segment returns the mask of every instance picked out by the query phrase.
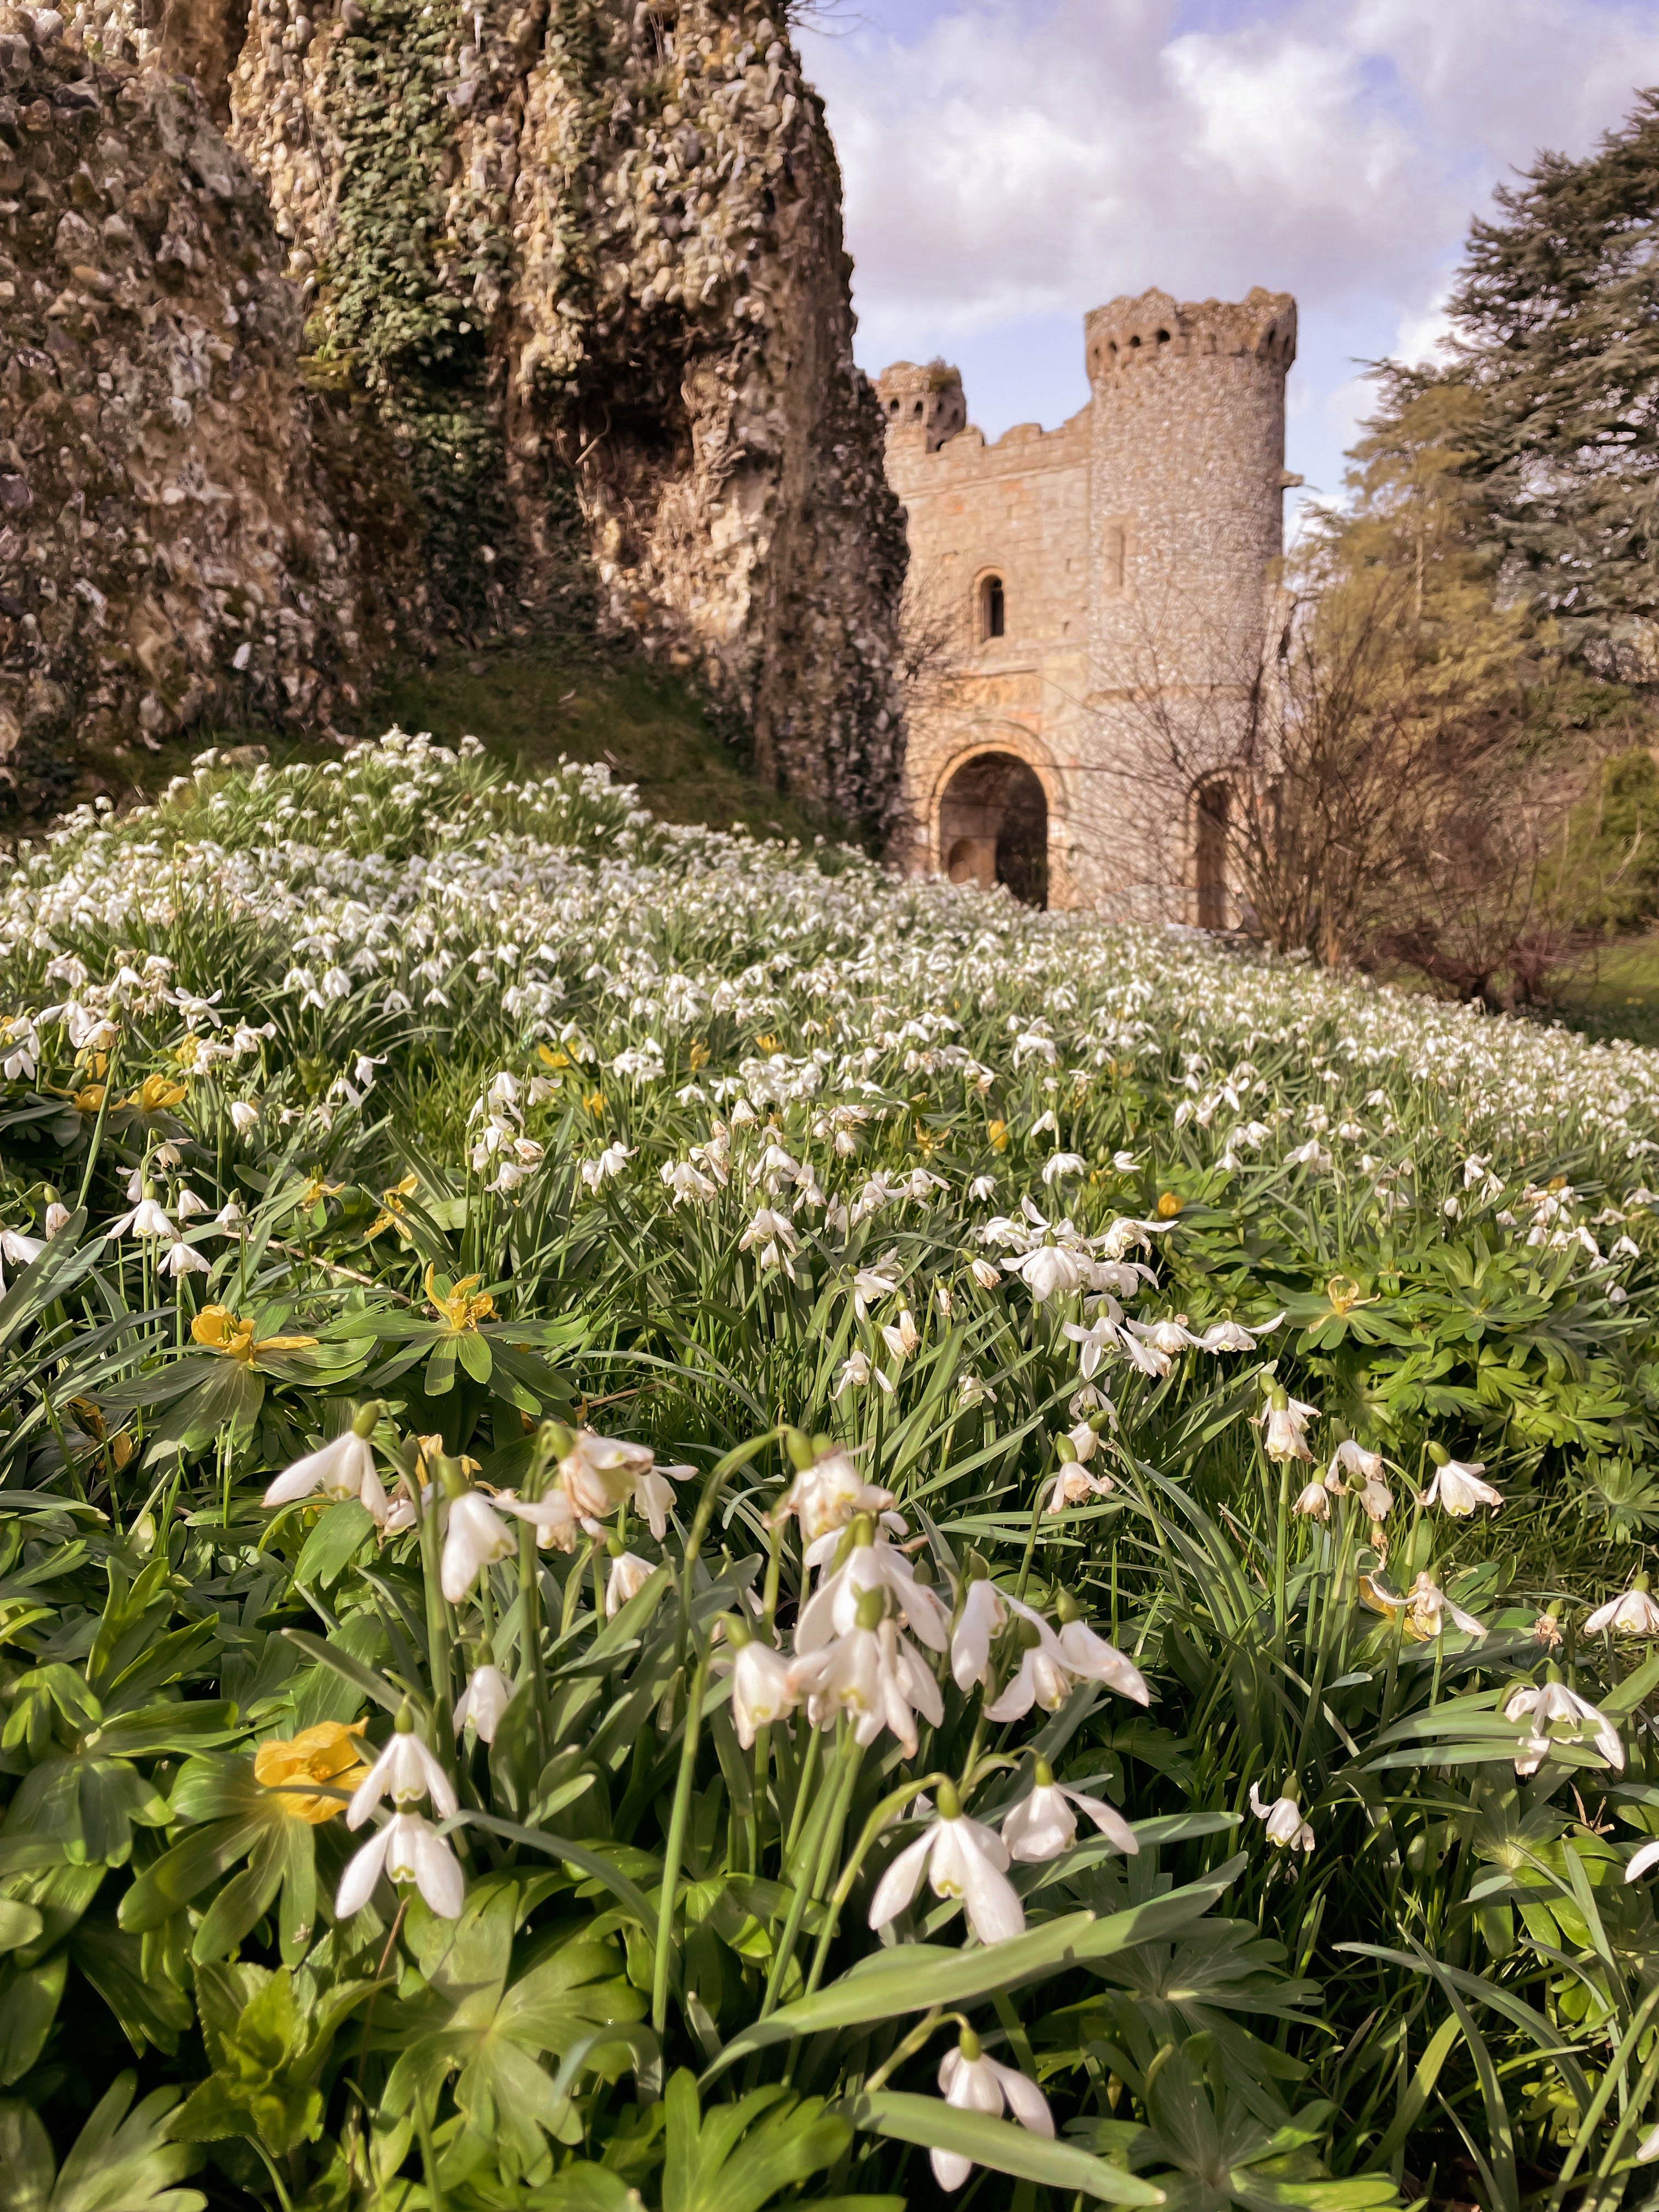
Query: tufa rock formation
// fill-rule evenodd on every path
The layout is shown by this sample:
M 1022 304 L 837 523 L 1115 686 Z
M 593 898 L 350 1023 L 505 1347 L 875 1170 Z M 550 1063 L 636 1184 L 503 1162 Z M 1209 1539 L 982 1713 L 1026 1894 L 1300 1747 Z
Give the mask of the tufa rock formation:
M 326 496 L 295 364 L 301 313 L 260 190 L 191 88 L 118 58 L 100 63 L 58 35 L 56 17 L 0 9 L 0 775 L 49 799 L 67 782 L 73 750 L 155 739 L 205 714 L 287 714 L 326 727 L 339 686 L 362 668 L 369 612 L 364 558 L 344 501 Z
M 854 366 L 837 167 L 821 109 L 788 43 L 757 0 L 340 0 L 326 16 L 307 0 L 168 0 L 161 64 L 194 82 L 196 101 L 144 74 L 146 112 L 171 100 L 195 134 L 227 111 L 231 143 L 261 181 L 306 319 L 303 337 L 270 305 L 269 388 L 247 404 L 244 435 L 272 438 L 260 501 L 292 533 L 279 565 L 310 601 L 315 698 L 386 618 L 362 613 L 363 548 L 326 529 L 309 487 L 345 475 L 417 518 L 419 562 L 387 578 L 397 626 L 411 641 L 591 621 L 693 674 L 753 737 L 759 766 L 790 791 L 877 826 L 888 819 L 902 766 L 896 617 L 905 559 L 902 516 L 884 477 L 882 420 L 871 386 Z M 268 240 L 238 160 L 221 153 L 246 240 L 219 255 L 204 282 L 216 292 L 231 259 L 255 257 L 245 283 L 272 288 Z M 89 0 L 70 30 L 101 55 L 143 41 L 131 0 Z M 121 71 L 76 58 L 71 43 L 53 66 L 113 90 Z M 318 598 L 322 543 L 333 544 L 338 607 Z M 157 696 L 168 715 L 202 703 Z M 293 394 L 297 362 L 313 419 Z

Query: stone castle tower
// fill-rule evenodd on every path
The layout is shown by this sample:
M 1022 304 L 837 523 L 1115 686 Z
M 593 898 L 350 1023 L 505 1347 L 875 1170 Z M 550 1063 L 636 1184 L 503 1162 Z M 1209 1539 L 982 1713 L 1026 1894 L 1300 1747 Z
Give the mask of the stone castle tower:
M 1028 901 L 1224 926 L 1233 919 L 1224 876 L 1226 787 L 1203 765 L 1227 745 L 1261 663 L 1283 532 L 1285 380 L 1296 352 L 1297 314 L 1291 297 L 1256 289 L 1241 303 L 1182 304 L 1158 291 L 1112 301 L 1085 319 L 1090 404 L 1056 431 L 1018 425 L 992 446 L 969 423 L 959 374 L 944 364 L 896 364 L 879 379 L 890 481 L 908 511 L 911 625 L 924 665 L 911 720 L 906 777 L 908 866 L 988 885 L 1000 879 Z

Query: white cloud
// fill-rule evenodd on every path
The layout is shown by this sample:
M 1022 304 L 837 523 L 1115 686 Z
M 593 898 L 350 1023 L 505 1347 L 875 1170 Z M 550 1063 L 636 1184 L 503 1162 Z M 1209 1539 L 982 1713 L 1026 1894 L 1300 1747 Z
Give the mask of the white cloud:
M 1442 303 L 1470 216 L 1488 205 L 1492 185 L 1547 144 L 1581 152 L 1628 109 L 1632 85 L 1659 81 L 1659 9 L 1614 0 L 1259 0 L 1227 27 L 1180 31 L 1173 0 L 949 0 L 907 39 L 881 28 L 882 0 L 860 0 L 876 24 L 804 41 L 841 154 L 866 365 L 981 342 L 1040 318 L 1077 319 L 1093 304 L 1158 283 L 1182 297 L 1240 296 L 1255 283 L 1297 293 L 1302 313 L 1304 372 L 1319 395 L 1297 417 L 1322 447 L 1348 415 L 1352 359 L 1395 349 L 1421 356 L 1443 326 Z M 1334 449 L 1316 459 L 1320 481 L 1340 480 Z M 1010 396 L 1004 420 L 1030 413 Z

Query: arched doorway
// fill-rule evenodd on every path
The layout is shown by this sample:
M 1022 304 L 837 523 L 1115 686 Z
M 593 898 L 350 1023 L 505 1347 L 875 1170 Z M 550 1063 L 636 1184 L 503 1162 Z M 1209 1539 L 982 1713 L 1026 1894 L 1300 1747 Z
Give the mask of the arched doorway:
M 1201 786 L 1195 793 L 1195 830 L 1196 920 L 1200 927 L 1218 932 L 1226 928 L 1228 906 L 1226 872 L 1230 793 L 1226 782 L 1216 781 Z
M 1048 804 L 1042 784 L 1030 766 L 1012 755 L 990 752 L 966 762 L 950 780 L 941 799 L 939 822 L 939 863 L 954 883 L 975 883 L 984 890 L 1002 883 L 1024 903 L 1042 909 L 1048 903 Z

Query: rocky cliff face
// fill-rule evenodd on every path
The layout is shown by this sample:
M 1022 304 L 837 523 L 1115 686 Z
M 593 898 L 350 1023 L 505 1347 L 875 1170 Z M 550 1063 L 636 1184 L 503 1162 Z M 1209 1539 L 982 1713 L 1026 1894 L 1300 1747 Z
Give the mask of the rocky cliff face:
M 373 560 L 364 556 L 349 484 L 328 485 L 295 364 L 301 313 L 260 188 L 190 86 L 137 66 L 114 35 L 94 56 L 51 13 L 0 10 L 0 777 L 49 798 L 76 751 L 145 744 L 204 714 L 294 715 L 323 726 L 366 661 L 366 626 L 381 617 L 367 580 L 397 529 L 380 528 Z
M 312 377 L 366 392 L 396 437 L 425 514 L 434 611 L 459 623 L 512 624 L 592 594 L 598 621 L 702 678 L 753 730 L 760 764 L 787 788 L 876 823 L 886 818 L 901 767 L 895 623 L 904 561 L 902 519 L 884 480 L 880 414 L 854 363 L 837 167 L 820 106 L 778 24 L 748 0 L 343 0 L 326 19 L 310 0 L 253 0 L 230 86 L 233 141 L 262 176 L 308 304 Z M 204 6 L 175 0 L 167 36 L 216 99 L 208 56 L 230 43 Z

